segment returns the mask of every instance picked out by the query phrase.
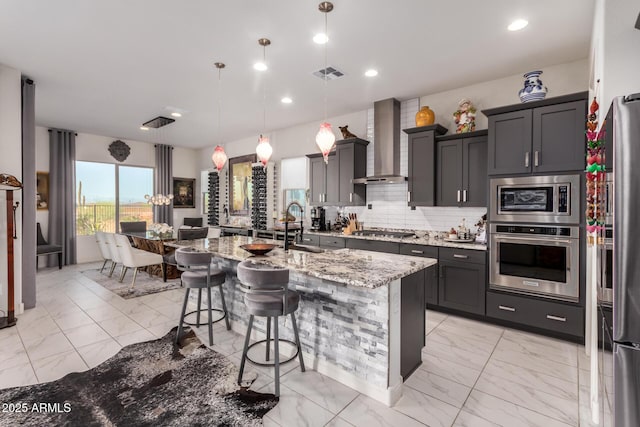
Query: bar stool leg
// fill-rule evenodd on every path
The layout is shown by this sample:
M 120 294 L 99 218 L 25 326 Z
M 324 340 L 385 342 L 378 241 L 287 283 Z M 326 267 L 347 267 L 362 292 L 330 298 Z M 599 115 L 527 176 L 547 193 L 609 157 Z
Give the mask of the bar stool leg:
M 201 287 L 198 291 L 197 307 L 196 318 L 196 322 L 198 329 L 200 326 L 200 317 L 201 303 L 202 291 Z
M 242 380 L 245 363 L 250 339 L 250 335 L 252 330 L 254 315 L 250 315 L 247 331 L 245 339 L 239 372 L 238 381 L 238 385 L 240 385 Z
M 229 318 L 224 295 L 222 285 L 220 285 L 219 288 L 221 297 L 221 301 L 223 310 L 225 317 L 225 321 L 227 330 L 231 330 Z
M 186 311 L 187 304 L 189 298 L 190 288 L 186 288 L 185 296 L 179 322 L 178 329 L 176 335 L 176 344 L 178 344 L 180 335 L 182 334 L 183 328 L 183 324 Z
M 212 346 L 213 344 L 213 335 L 212 330 L 213 332 L 212 313 L 212 304 L 211 287 L 209 286 L 207 287 L 208 297 L 208 325 L 209 341 L 209 345 Z
M 266 356 L 265 360 L 269 362 L 270 342 L 270 337 L 271 321 L 271 317 L 266 317 Z
M 305 367 L 302 352 L 297 325 L 295 317 L 295 315 L 292 311 L 291 315 L 292 323 L 298 354 L 300 366 L 302 372 L 305 372 Z
M 274 365 L 275 373 L 274 371 L 275 387 L 275 396 L 278 397 L 280 396 L 280 385 L 279 362 L 279 345 L 278 322 L 278 317 L 274 317 Z

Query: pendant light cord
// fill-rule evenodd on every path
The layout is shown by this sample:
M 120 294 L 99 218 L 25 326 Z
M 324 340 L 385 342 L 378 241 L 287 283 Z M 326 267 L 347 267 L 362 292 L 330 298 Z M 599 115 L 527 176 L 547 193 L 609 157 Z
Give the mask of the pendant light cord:
M 327 65 L 328 61 L 327 60 L 328 30 L 328 14 L 329 13 L 325 12 L 325 36 L 327 40 L 324 47 L 324 62 L 325 66 L 324 71 L 324 122 L 328 121 L 327 120 Z
M 264 76 L 263 87 L 263 134 L 266 133 L 266 75 Z M 263 63 L 266 64 L 266 46 L 263 46 Z
M 221 68 L 218 68 L 218 116 L 217 131 L 217 135 L 218 143 L 220 143 L 221 137 L 220 137 L 221 115 Z

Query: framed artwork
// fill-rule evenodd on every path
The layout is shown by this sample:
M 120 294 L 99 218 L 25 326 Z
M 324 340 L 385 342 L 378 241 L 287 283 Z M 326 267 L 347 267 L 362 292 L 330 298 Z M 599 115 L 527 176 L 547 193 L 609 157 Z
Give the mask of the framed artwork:
M 179 178 L 173 177 L 173 204 L 174 208 L 195 208 L 195 179 L 191 178 Z
M 252 196 L 252 164 L 257 161 L 257 154 L 252 154 L 229 159 L 229 197 L 230 215 L 246 216 L 251 214 Z
M 49 194 L 49 172 L 37 172 L 37 176 L 36 197 L 37 210 L 48 210 Z

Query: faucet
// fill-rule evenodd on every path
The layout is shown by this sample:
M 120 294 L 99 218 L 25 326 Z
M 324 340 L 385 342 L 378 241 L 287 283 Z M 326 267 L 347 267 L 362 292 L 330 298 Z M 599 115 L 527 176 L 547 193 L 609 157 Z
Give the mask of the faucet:
M 288 233 L 288 221 L 289 211 L 292 206 L 295 205 L 299 207 L 301 213 L 300 216 L 300 239 L 302 239 L 303 231 L 303 227 L 304 211 L 303 207 L 300 203 L 296 201 L 292 201 L 287 205 L 285 213 L 285 225 L 284 248 L 286 252 L 289 248 Z

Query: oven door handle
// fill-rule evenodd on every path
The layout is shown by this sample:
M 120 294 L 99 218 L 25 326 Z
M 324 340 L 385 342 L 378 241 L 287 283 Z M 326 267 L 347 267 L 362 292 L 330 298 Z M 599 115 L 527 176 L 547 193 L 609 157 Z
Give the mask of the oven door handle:
M 494 239 L 497 241 L 504 240 L 516 240 L 524 242 L 541 242 L 560 243 L 571 244 L 575 242 L 577 243 L 578 239 L 571 240 L 567 239 L 561 239 L 551 236 L 547 236 L 546 238 L 528 237 L 519 237 L 504 235 L 494 235 Z

